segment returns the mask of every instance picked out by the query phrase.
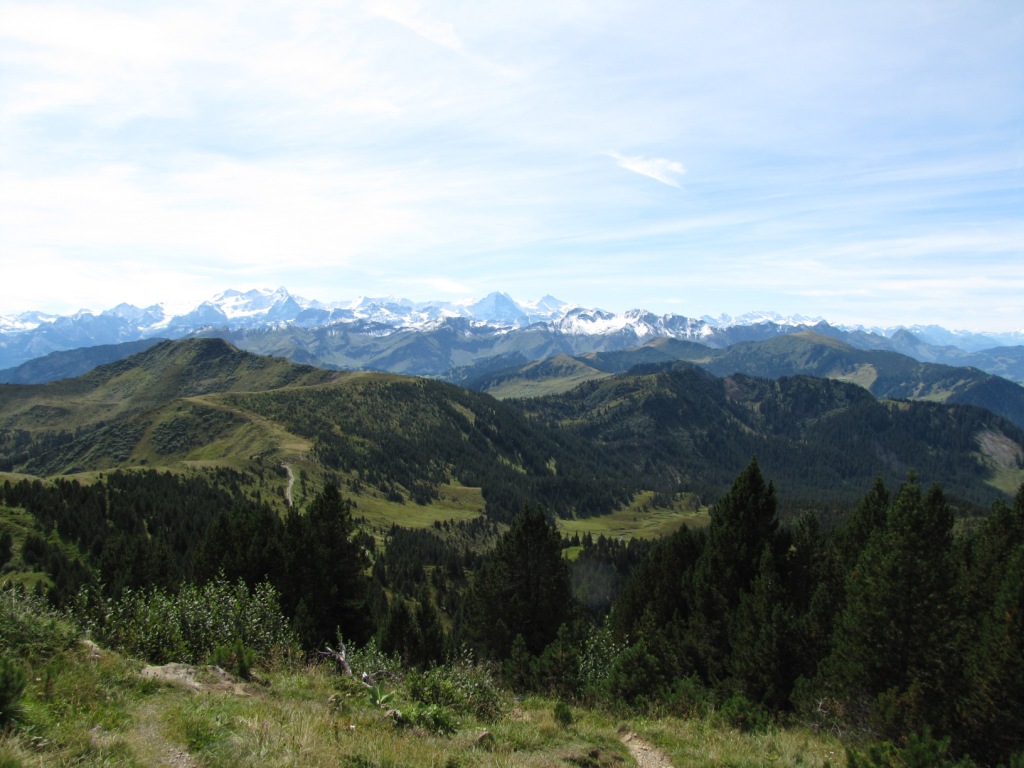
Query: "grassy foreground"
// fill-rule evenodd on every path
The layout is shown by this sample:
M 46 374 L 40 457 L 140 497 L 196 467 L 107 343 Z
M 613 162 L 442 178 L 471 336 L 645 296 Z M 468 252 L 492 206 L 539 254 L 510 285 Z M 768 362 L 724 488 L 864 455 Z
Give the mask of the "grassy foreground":
M 28 676 L 19 714 L 0 736 L 0 766 L 164 766 L 209 768 L 251 766 L 339 766 L 346 768 L 513 766 L 628 766 L 636 764 L 619 735 L 627 730 L 661 749 L 674 766 L 845 766 L 842 746 L 835 740 L 802 730 L 775 730 L 749 735 L 720 725 L 712 716 L 686 720 L 669 717 L 630 718 L 604 711 L 565 706 L 544 697 L 518 699 L 500 690 L 484 718 L 465 710 L 454 720 L 410 700 L 410 681 L 392 678 L 375 690 L 338 673 L 333 665 L 281 661 L 248 682 L 227 678 L 207 668 L 199 668 L 194 683 L 144 678 L 142 663 L 111 651 L 78 644 L 47 657 L 25 662 Z

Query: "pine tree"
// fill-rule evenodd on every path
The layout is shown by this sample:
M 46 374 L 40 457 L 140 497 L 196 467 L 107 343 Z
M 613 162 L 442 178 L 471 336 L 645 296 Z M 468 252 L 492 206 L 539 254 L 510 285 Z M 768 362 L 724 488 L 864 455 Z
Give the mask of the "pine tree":
M 749 591 L 758 572 L 764 548 L 775 549 L 778 524 L 776 513 L 777 506 L 773 484 L 764 482 L 756 457 L 738 477 L 729 492 L 712 509 L 707 542 L 693 573 L 692 588 L 694 608 L 687 630 L 687 641 L 699 666 L 698 670 L 707 682 L 720 682 L 727 673 L 726 665 L 730 650 L 728 632 L 729 619 L 740 604 L 743 594 Z
M 553 640 L 559 627 L 567 617 L 571 599 L 568 567 L 561 554 L 561 539 L 557 531 L 540 509 L 526 508 L 513 521 L 510 529 L 500 537 L 493 551 L 487 556 L 477 574 L 468 600 L 465 632 L 486 654 L 499 659 L 509 657 L 515 635 L 522 635 L 529 652 L 536 656 Z
M 342 498 L 336 485 L 330 483 L 312 501 L 305 515 L 290 512 L 286 524 L 287 562 L 283 603 L 293 606 L 301 621 L 297 620 L 297 629 L 306 648 L 334 641 L 339 630 L 346 639 L 362 642 L 369 638 L 371 626 L 368 605 L 368 558 L 355 536 L 351 501 Z
M 957 744 L 961 750 L 990 764 L 1004 762 L 1024 749 L 1024 488 L 1022 484 L 1012 507 L 999 503 L 971 543 L 968 582 L 965 594 L 970 607 L 961 646 L 966 657 L 965 691 L 957 710 L 956 726 Z
M 787 629 L 788 611 L 785 604 L 785 595 L 770 547 L 765 546 L 762 556 L 759 571 L 749 591 L 742 594 L 739 604 L 730 619 L 729 628 L 730 653 L 727 660 L 731 686 L 750 700 L 780 710 L 787 702 L 794 678 L 791 642 Z
M 952 515 L 940 489 L 934 487 L 925 497 L 913 477 L 899 489 L 888 511 L 885 527 L 872 533 L 846 582 L 847 604 L 838 619 L 832 654 L 824 663 L 820 682 L 825 690 L 847 703 L 847 709 L 863 725 L 896 739 L 927 725 L 942 726 L 956 676 L 949 659 L 956 657 L 953 648 L 955 619 L 954 574 L 952 555 Z

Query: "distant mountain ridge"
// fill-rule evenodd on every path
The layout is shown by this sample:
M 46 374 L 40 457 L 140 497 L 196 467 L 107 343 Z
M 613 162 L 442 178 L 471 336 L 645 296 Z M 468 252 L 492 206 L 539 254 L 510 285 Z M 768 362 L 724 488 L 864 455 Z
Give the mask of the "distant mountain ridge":
M 1024 429 L 1024 386 L 974 368 L 922 362 L 897 352 L 859 349 L 839 340 L 808 330 L 754 342 L 741 342 L 720 350 L 694 343 L 670 339 L 658 339 L 636 348 L 571 356 L 561 355 L 537 362 L 510 362 L 504 369 L 487 363 L 458 370 L 448 377 L 452 382 L 502 398 L 522 398 L 567 392 L 585 381 L 599 380 L 643 366 L 669 365 L 680 362 L 692 363 L 721 378 L 737 374 L 773 380 L 796 376 L 810 376 L 858 384 L 879 399 L 916 400 L 978 406 L 990 410 Z
M 541 503 L 563 515 L 594 516 L 625 507 L 639 493 L 652 492 L 666 505 L 681 491 L 714 498 L 755 454 L 795 509 L 804 500 L 852 503 L 877 474 L 894 483 L 915 468 L 923 483 L 940 482 L 955 497 L 983 506 L 1017 488 L 1024 468 L 1024 431 L 1003 418 L 975 405 L 880 400 L 852 383 L 802 376 L 771 380 L 739 374 L 720 377 L 687 362 L 641 366 L 546 397 L 506 402 L 444 382 L 385 373 L 328 371 L 242 351 L 221 339 L 168 340 L 79 377 L 46 384 L 0 386 L 0 471 L 48 476 L 134 467 L 244 466 L 281 474 L 281 463 L 341 477 L 353 487 L 372 486 L 381 495 L 429 504 L 450 486 L 477 490 L 488 515 L 506 521 L 527 503 Z
M 309 301 L 280 288 L 275 290 L 225 291 L 187 311 L 161 304 L 140 308 L 124 303 L 100 313 L 84 311 L 61 317 L 33 311 L 0 318 L 0 381 L 25 381 L 28 374 L 12 370 L 24 363 L 57 352 L 157 338 L 212 336 L 228 338 L 240 348 L 326 367 L 383 370 L 434 376 L 493 357 L 518 353 L 533 361 L 556 355 L 631 348 L 659 338 L 694 341 L 714 349 L 809 330 L 838 339 L 859 349 L 901 352 L 922 361 L 974 367 L 1017 381 L 1024 381 L 1024 331 L 1000 334 L 973 334 L 930 326 L 887 329 L 841 328 L 816 318 L 785 317 L 772 313 L 752 313 L 735 318 L 729 316 L 693 318 L 675 314 L 659 315 L 639 308 L 620 313 L 572 305 L 548 295 L 534 302 L 518 302 L 506 293 L 494 292 L 480 300 L 459 302 L 416 302 L 395 297 L 369 298 L 332 302 Z

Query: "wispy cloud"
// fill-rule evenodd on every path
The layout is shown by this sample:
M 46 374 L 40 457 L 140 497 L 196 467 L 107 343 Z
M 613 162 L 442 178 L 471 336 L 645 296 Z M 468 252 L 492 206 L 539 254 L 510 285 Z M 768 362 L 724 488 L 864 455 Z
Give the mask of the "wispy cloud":
M 613 152 L 609 155 L 616 160 L 619 166 L 625 169 L 653 179 L 663 184 L 677 188 L 681 187 L 681 178 L 686 173 L 686 169 L 680 162 L 662 158 L 630 157 Z

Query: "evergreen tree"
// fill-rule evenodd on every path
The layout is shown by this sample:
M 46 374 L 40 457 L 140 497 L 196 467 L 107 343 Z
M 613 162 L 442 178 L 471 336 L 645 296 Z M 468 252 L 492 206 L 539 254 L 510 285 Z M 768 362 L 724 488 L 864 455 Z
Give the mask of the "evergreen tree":
M 730 653 L 727 660 L 731 686 L 750 700 L 780 710 L 787 702 L 794 678 L 792 653 L 787 628 L 789 613 L 784 603 L 785 596 L 770 547 L 764 547 L 759 570 L 749 591 L 742 594 L 739 604 L 730 618 L 729 631 Z
M 952 548 L 952 515 L 940 489 L 934 487 L 925 497 L 913 477 L 901 486 L 888 511 L 885 527 L 872 533 L 846 582 L 846 606 L 839 617 L 832 653 L 823 666 L 822 681 L 825 689 L 847 703 L 847 710 L 863 725 L 895 739 L 928 725 L 943 726 L 957 675 L 950 662 L 957 657 L 953 648 L 955 612 Z
M 370 636 L 371 624 L 367 603 L 368 591 L 368 558 L 355 536 L 351 501 L 342 498 L 336 485 L 330 483 L 312 500 L 306 513 L 290 512 L 286 522 L 286 587 L 283 602 L 292 607 L 295 616 L 296 628 L 304 644 L 311 648 L 334 640 L 339 630 L 346 639 L 362 642 Z
M 527 648 L 534 656 L 539 655 L 555 636 L 559 627 L 568 615 L 571 597 L 568 567 L 561 554 L 561 538 L 542 510 L 526 507 L 513 521 L 510 529 L 500 537 L 495 547 L 482 564 L 476 576 L 468 599 L 465 631 L 469 638 L 490 657 L 502 659 L 509 656 L 515 636 L 522 635 Z
M 1024 485 L 1021 485 L 1012 508 L 999 502 L 971 543 L 966 598 L 970 605 L 969 619 L 965 624 L 961 647 L 967 658 L 966 690 L 957 710 L 956 727 L 958 747 L 972 756 L 991 764 L 1006 761 L 1013 755 L 1024 750 Z
M 545 692 L 551 695 L 567 698 L 574 696 L 579 691 L 580 681 L 580 658 L 578 649 L 579 641 L 574 637 L 568 623 L 561 625 L 553 642 L 547 646 L 537 663 L 538 676 Z
M 738 477 L 730 490 L 712 509 L 707 542 L 693 573 L 693 589 L 694 611 L 687 630 L 687 637 L 701 673 L 708 682 L 721 681 L 727 673 L 726 664 L 729 653 L 728 625 L 731 617 L 757 575 L 765 548 L 775 548 L 778 523 L 776 515 L 777 504 L 773 485 L 764 481 L 755 457 Z
M 422 646 L 422 638 L 413 613 L 406 601 L 400 598 L 396 597 L 391 603 L 387 614 L 377 633 L 377 641 L 380 648 L 384 653 L 400 657 L 407 663 L 414 663 L 418 661 Z

